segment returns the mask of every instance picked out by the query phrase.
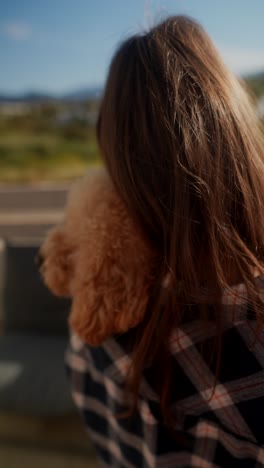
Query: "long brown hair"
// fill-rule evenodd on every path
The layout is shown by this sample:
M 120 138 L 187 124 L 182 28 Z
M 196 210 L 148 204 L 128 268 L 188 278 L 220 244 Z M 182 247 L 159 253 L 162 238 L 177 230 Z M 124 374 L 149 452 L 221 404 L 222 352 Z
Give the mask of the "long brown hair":
M 212 42 L 200 25 L 188 17 L 176 16 L 167 19 L 144 34 L 132 36 L 120 46 L 112 60 L 101 106 L 98 124 L 98 138 L 103 157 L 117 190 L 133 216 L 141 225 L 149 240 L 160 253 L 161 263 L 157 278 L 157 286 L 153 292 L 144 323 L 139 329 L 130 378 L 130 387 L 136 396 L 142 372 L 147 361 L 160 362 L 166 358 L 168 340 L 172 327 L 177 327 L 188 313 L 188 304 L 198 298 L 202 287 L 210 291 L 214 298 L 218 333 L 217 342 L 218 356 L 220 360 L 221 309 L 219 305 L 222 290 L 238 280 L 245 283 L 250 299 L 254 303 L 258 323 L 263 324 L 263 306 L 260 302 L 253 271 L 263 275 L 264 219 L 264 147 L 257 117 L 243 84 L 226 68 Z M 169 421 L 169 403 L 170 369 L 165 364 L 159 390 L 164 418 Z M 196 300 L 201 319 L 209 318 L 209 306 Z

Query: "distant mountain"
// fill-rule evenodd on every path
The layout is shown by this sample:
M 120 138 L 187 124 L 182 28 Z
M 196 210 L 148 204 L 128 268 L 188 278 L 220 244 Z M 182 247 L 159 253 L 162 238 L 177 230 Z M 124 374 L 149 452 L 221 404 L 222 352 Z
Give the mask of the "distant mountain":
M 245 77 L 245 80 L 257 98 L 257 99 L 262 98 L 260 97 L 264 95 L 264 71 L 252 75 L 248 75 L 250 76 Z
M 264 70 L 263 70 L 261 71 L 260 71 L 256 73 L 247 75 L 246 77 L 245 75 L 245 79 L 264 79 Z
M 63 95 L 62 98 L 64 100 L 78 100 L 76 101 L 88 99 L 99 98 L 102 94 L 102 87 L 96 86 L 98 87 L 86 88 L 80 89 Z
M 45 93 L 32 92 L 20 94 L 9 94 L 3 92 L 1 93 L 0 91 L 0 103 L 11 102 L 17 103 L 18 102 L 25 103 L 30 103 L 46 101 L 55 99 L 55 97 Z
M 12 94 L 8 93 L 0 92 L 0 103 L 11 103 L 9 102 L 18 103 L 35 103 L 51 101 L 65 101 L 67 102 L 88 100 L 89 99 L 95 99 L 99 98 L 102 94 L 102 87 L 96 86 L 98 87 L 85 88 L 77 90 L 67 93 L 60 94 L 60 93 L 55 94 L 44 93 L 46 92 L 30 91 L 25 93 L 17 94 Z
M 100 98 L 103 90 L 102 86 L 94 86 L 90 87 L 77 89 L 67 93 L 49 93 L 37 91 L 32 91 L 16 94 L 5 93 L 0 91 L 0 103 L 8 103 L 12 102 L 17 103 L 37 103 L 51 101 L 61 101 L 70 102 L 81 101 Z M 254 74 L 247 75 L 243 77 L 258 97 L 264 94 L 264 70 Z

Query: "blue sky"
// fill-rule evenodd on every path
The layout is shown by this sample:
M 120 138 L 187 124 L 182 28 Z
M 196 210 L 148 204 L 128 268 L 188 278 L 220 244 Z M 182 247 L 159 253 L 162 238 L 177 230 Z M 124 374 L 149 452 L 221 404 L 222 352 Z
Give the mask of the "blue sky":
M 1 59 L 0 78 L 0 92 L 17 92 L 26 91 L 30 89 L 52 92 L 63 92 L 94 85 L 103 84 L 111 56 L 119 42 L 130 34 L 143 29 L 149 22 L 161 19 L 168 14 L 188 14 L 201 22 L 213 39 L 228 65 L 239 75 L 264 70 L 264 0 L 121 0 L 0 0 L 0 55 Z

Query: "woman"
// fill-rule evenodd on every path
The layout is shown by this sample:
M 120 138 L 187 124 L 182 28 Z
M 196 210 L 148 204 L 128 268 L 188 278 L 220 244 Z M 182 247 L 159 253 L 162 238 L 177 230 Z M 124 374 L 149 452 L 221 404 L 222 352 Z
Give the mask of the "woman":
M 145 34 L 131 37 L 120 46 L 111 63 L 98 121 L 98 139 L 106 167 L 119 194 L 133 218 L 141 225 L 149 241 L 162 257 L 159 276 L 148 305 L 144 322 L 127 334 L 112 338 L 100 347 L 91 348 L 74 336 L 67 356 L 69 372 L 75 398 L 104 466 L 136 467 L 229 466 L 264 466 L 264 357 L 262 276 L 264 272 L 263 260 L 264 206 L 264 148 L 257 118 L 243 86 L 224 65 L 213 44 L 199 24 L 187 17 L 178 16 L 169 18 Z M 120 371 L 127 356 L 131 357 L 129 373 Z M 124 411 L 125 394 L 133 395 L 128 408 Z

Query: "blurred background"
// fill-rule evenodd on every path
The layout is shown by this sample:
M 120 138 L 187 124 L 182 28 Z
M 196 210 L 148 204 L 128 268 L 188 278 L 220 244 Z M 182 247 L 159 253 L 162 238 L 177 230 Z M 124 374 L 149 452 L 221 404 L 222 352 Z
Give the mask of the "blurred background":
M 97 466 L 92 448 L 73 407 L 69 393 L 63 365 L 63 357 L 67 341 L 67 315 L 70 305 L 68 301 L 55 299 L 43 286 L 34 261 L 37 250 L 48 229 L 60 220 L 68 190 L 72 182 L 92 166 L 101 163 L 95 135 L 95 125 L 109 62 L 118 43 L 132 33 L 143 30 L 171 14 L 187 14 L 200 21 L 213 39 L 225 61 L 237 75 L 246 81 L 253 95 L 257 113 L 264 126 L 264 3 L 259 0 L 223 0 L 219 3 L 208 0 L 41 0 L 0 0 L 0 55 L 1 59 L 0 78 L 0 464 L 1 468 L 32 467 L 80 468 Z

